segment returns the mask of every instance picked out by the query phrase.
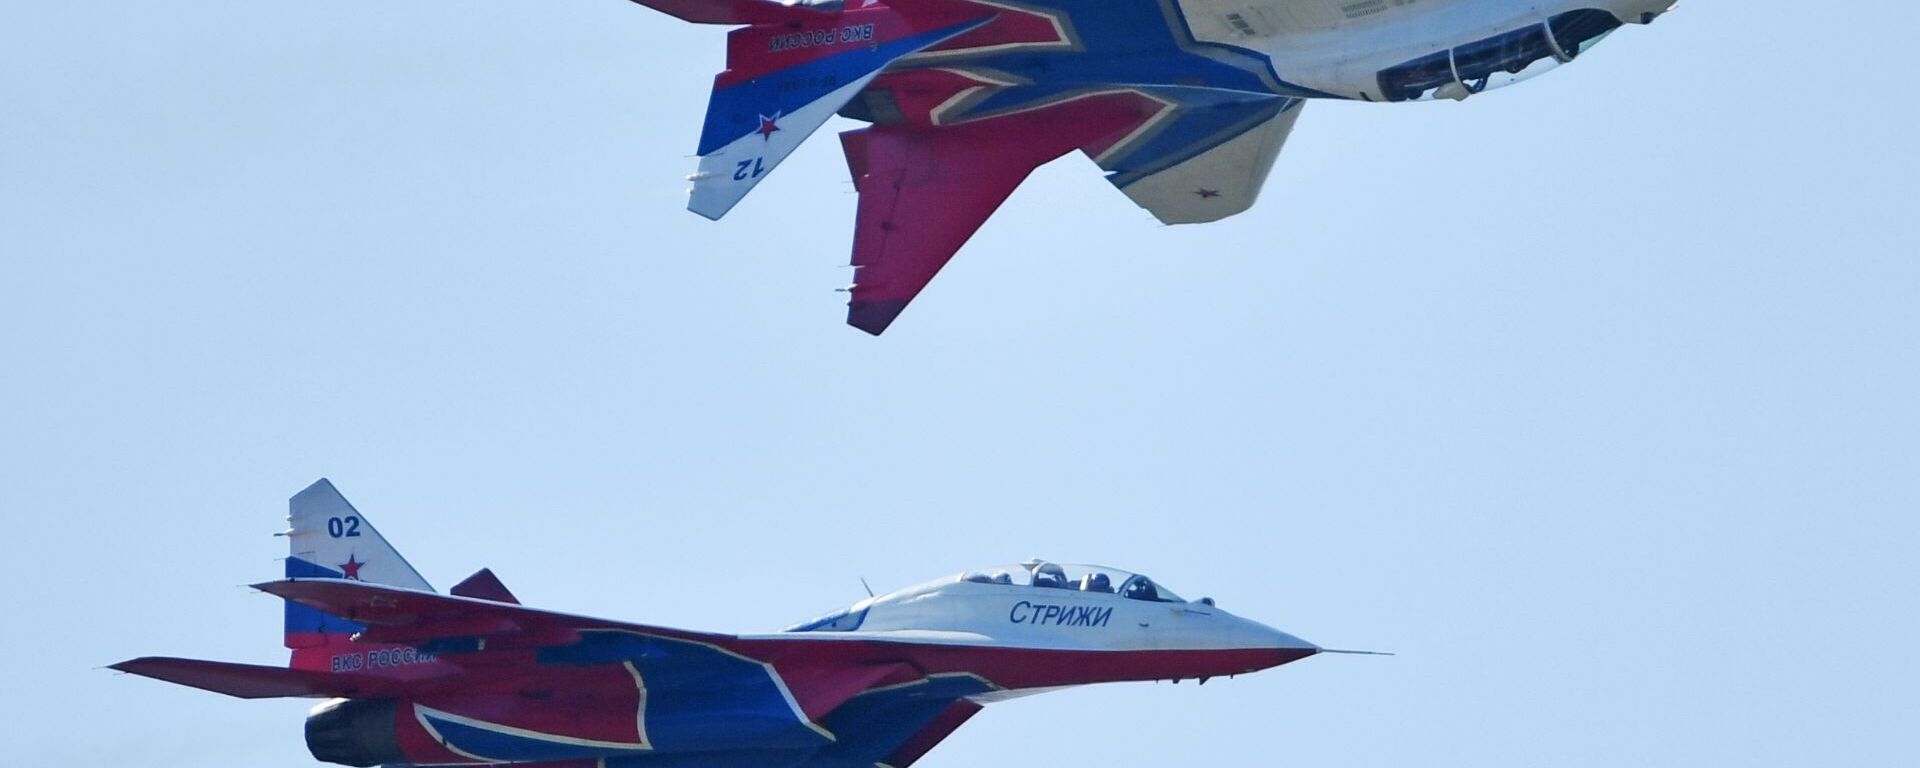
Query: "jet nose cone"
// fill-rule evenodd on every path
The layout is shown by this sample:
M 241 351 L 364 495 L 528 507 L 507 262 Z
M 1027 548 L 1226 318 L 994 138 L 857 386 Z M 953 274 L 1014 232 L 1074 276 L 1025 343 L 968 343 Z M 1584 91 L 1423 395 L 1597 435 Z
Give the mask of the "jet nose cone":
M 1269 628 L 1269 645 L 1277 649 L 1316 652 L 1320 650 L 1319 646 L 1289 633 Z
M 1262 625 L 1260 629 L 1260 646 L 1270 657 L 1272 667 L 1309 657 L 1321 651 L 1319 646 L 1289 633 Z

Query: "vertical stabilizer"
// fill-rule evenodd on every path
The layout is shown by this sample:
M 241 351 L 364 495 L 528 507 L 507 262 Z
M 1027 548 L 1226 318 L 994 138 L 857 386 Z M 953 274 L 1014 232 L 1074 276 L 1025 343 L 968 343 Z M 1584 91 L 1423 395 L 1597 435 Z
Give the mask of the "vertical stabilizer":
M 285 575 L 289 578 L 330 578 L 355 580 L 432 592 L 432 586 L 384 539 L 374 526 L 339 493 L 324 477 L 290 499 L 287 536 L 290 543 Z M 358 625 L 289 601 L 286 606 L 286 644 L 290 649 L 323 646 L 359 630 Z
M 516 604 L 520 602 L 490 569 L 483 568 L 450 589 L 450 594 L 460 596 L 511 604 Z
M 837 13 L 734 29 L 728 36 L 728 68 L 716 77 L 698 150 L 701 159 L 690 190 L 689 211 L 718 220 L 832 116 L 858 94 L 893 61 L 973 29 L 988 20 L 991 14 L 979 8 L 955 4 L 933 4 L 909 14 L 885 5 L 873 4 Z

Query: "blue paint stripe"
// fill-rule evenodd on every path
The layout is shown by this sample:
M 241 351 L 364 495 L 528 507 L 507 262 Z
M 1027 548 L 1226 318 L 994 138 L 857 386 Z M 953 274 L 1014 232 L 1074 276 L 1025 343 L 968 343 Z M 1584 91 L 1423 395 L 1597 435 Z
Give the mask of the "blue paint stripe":
M 536 658 L 540 665 L 587 666 L 632 663 L 648 687 L 646 723 L 651 746 L 662 752 L 726 750 L 748 742 L 764 749 L 814 748 L 827 740 L 800 720 L 768 669 L 762 664 L 701 643 L 619 631 L 587 631 L 578 644 L 538 650 Z
M 835 743 L 822 750 L 821 757 L 832 758 L 832 764 L 851 765 L 870 765 L 883 761 L 959 698 L 987 692 L 993 688 L 976 678 L 968 676 L 943 676 L 922 681 L 918 684 L 861 694 L 843 705 L 826 718 L 825 725 L 839 737 Z
M 757 130 L 761 115 L 788 114 L 821 99 L 833 91 L 882 68 L 895 60 L 978 26 L 983 20 L 964 23 L 834 55 L 801 64 L 722 89 L 713 90 L 697 153 L 704 156 Z
M 340 618 L 292 601 L 285 601 L 284 630 L 289 633 L 300 632 L 315 633 L 342 633 L 349 634 L 361 631 L 363 625 Z M 343 572 L 314 564 L 296 557 L 289 557 L 286 561 L 286 577 L 291 578 L 344 578 Z

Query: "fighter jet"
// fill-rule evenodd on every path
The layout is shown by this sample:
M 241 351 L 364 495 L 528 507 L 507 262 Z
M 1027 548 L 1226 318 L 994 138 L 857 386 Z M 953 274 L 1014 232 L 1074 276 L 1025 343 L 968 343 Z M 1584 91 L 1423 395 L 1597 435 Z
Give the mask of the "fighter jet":
M 859 200 L 852 251 L 849 324 L 875 335 L 881 334 L 1033 169 L 1076 150 L 1085 154 L 1122 193 L 1166 224 L 1211 222 L 1245 211 L 1253 204 L 1278 153 L 1310 98 L 1384 102 L 1467 98 L 1573 61 L 1625 23 L 1651 23 L 1677 0 L 826 0 L 785 5 L 771 0 L 633 0 L 690 22 L 739 26 L 727 35 L 726 68 L 716 78 L 698 147 L 689 209 L 717 221 L 835 113 L 872 125 L 840 134 Z
M 1333 651 L 1229 613 L 1208 599 L 1186 600 L 1147 576 L 1109 568 L 1034 561 L 952 575 L 868 599 L 776 633 L 735 635 L 635 624 L 524 607 L 489 570 L 481 570 L 441 595 L 324 478 L 290 499 L 286 578 L 254 586 L 286 600 L 285 643 L 293 652 L 287 668 L 151 656 L 111 665 L 118 670 L 242 698 L 323 697 L 305 722 L 306 745 L 317 760 L 351 766 L 515 764 L 527 768 L 906 768 L 991 702 L 1069 686 L 1122 681 L 1199 680 L 1245 674 Z

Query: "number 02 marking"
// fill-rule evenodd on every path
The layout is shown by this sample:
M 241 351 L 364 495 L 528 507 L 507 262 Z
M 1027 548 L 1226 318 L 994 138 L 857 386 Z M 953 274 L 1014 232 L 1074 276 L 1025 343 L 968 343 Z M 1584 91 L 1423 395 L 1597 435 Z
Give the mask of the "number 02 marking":
M 331 538 L 356 537 L 361 537 L 360 530 L 361 520 L 356 516 L 349 516 L 344 518 L 337 517 L 329 518 L 326 527 Z

